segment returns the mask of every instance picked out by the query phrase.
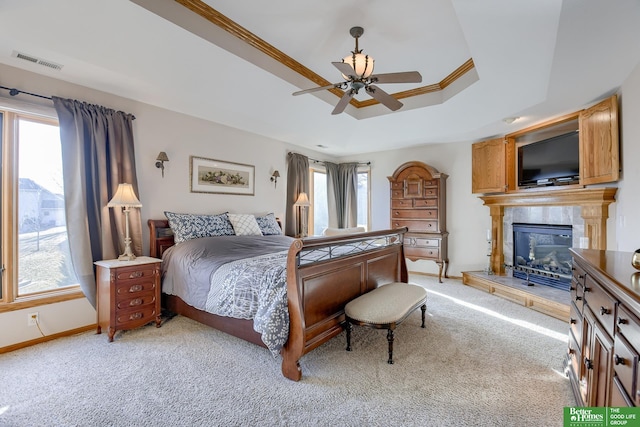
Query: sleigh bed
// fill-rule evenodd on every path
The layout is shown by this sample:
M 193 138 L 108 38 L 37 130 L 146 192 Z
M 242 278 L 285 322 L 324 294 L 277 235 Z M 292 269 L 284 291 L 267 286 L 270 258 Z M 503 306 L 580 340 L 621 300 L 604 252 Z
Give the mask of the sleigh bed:
M 284 277 L 283 284 L 286 288 L 283 292 L 285 311 L 288 316 L 288 329 L 282 347 L 279 351 L 282 358 L 282 374 L 291 380 L 298 381 L 302 375 L 299 360 L 302 356 L 340 333 L 343 325 L 345 304 L 360 295 L 382 284 L 392 282 L 407 282 L 407 271 L 402 242 L 406 228 L 331 237 L 298 239 L 290 239 L 283 254 Z M 182 244 L 175 245 L 174 251 L 168 250 L 174 246 L 174 238 L 167 219 L 150 219 L 148 223 L 150 231 L 150 256 L 163 259 L 163 307 L 172 312 L 187 317 L 263 347 L 267 347 L 261 334 L 255 331 L 253 319 L 234 318 L 211 313 L 186 302 L 180 296 L 167 293 L 165 287 L 172 263 L 167 261 Z M 187 284 L 192 279 L 183 279 Z

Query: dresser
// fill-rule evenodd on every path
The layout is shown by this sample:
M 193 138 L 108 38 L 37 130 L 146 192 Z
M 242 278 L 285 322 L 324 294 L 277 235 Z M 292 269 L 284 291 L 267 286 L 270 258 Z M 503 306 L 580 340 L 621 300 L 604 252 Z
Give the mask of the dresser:
M 136 328 L 155 321 L 156 327 L 161 327 L 161 309 L 160 304 L 161 298 L 160 273 L 161 259 L 146 257 L 138 257 L 131 261 L 105 260 L 95 262 L 96 268 L 97 290 L 97 334 L 101 333 L 103 328 L 107 330 L 109 342 L 112 342 L 116 331 Z
M 566 359 L 566 369 L 578 406 L 620 407 L 640 405 L 640 379 L 637 375 L 640 351 L 640 273 L 631 266 L 632 253 L 589 249 L 571 249 L 573 256 L 573 274 L 570 292 L 571 297 L 569 335 Z
M 412 161 L 399 166 L 392 175 L 388 177 L 390 184 L 391 228 L 407 227 L 408 231 L 404 237 L 404 249 L 406 258 L 415 261 L 421 259 L 435 261 L 439 267 L 438 279 L 442 283 L 442 276 L 447 277 L 448 261 L 448 233 L 446 229 L 446 180 L 448 175 L 440 172 L 436 169 L 422 162 Z

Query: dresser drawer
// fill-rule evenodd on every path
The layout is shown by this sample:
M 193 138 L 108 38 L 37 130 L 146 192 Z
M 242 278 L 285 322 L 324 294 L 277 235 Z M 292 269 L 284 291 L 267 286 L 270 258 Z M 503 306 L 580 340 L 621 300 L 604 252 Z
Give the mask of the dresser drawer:
M 574 262 L 573 261 L 572 270 L 572 274 L 575 281 L 581 285 L 584 285 L 584 283 L 586 275 L 585 271 L 578 265 Z
M 582 329 L 583 321 L 582 316 L 575 305 L 576 304 L 570 303 L 570 330 L 579 347 L 582 343 L 582 334 L 583 330 Z
M 438 260 L 440 257 L 440 253 L 439 248 L 429 248 L 409 246 L 405 246 L 404 250 L 405 256 L 409 258 L 416 257 L 427 259 L 431 259 Z
M 418 220 L 396 219 L 392 218 L 391 224 L 393 228 L 404 227 L 408 227 L 410 231 L 419 232 L 434 232 L 438 231 L 438 225 L 437 221 L 425 220 Z
M 571 300 L 577 307 L 581 313 L 583 306 L 583 297 L 584 299 L 583 290 L 583 284 L 576 281 L 575 277 L 572 277 L 570 287 L 570 296 Z
M 619 305 L 617 309 L 617 314 L 616 321 L 617 331 L 624 336 L 629 343 L 634 346 L 636 350 L 640 350 L 640 321 L 636 316 L 632 314 L 623 306 Z
M 636 380 L 638 360 L 638 355 L 622 337 L 617 335 L 614 340 L 613 357 L 613 364 L 614 370 L 623 388 L 629 396 L 634 396 L 636 392 Z
M 394 190 L 404 190 L 404 183 L 402 182 L 391 182 L 391 189 Z
M 148 292 L 146 293 L 136 293 L 133 295 L 127 295 L 127 297 L 120 299 L 116 302 L 116 309 L 119 310 L 129 309 L 139 307 L 150 304 L 155 304 L 156 300 L 155 292 Z
M 153 280 L 155 271 L 155 264 L 147 264 L 145 265 L 135 266 L 123 268 L 118 268 L 115 271 L 115 278 L 117 282 L 128 280 L 133 280 L 138 279 L 145 278 Z
M 419 235 L 413 235 L 407 233 L 404 238 L 404 242 L 405 246 L 439 248 L 441 243 L 441 239 L 426 237 Z
M 398 199 L 392 199 L 391 202 L 391 208 L 394 209 L 412 209 L 413 205 L 412 200 Z
M 417 209 L 411 210 L 393 209 L 392 212 L 392 219 L 396 218 L 403 219 L 407 218 L 410 219 L 437 219 L 438 215 L 438 209 Z
M 391 195 L 392 199 L 404 199 L 404 190 L 402 189 L 394 189 L 391 191 Z
M 616 301 L 594 280 L 587 274 L 585 278 L 584 297 L 584 301 L 591 309 L 595 316 L 603 326 L 605 331 L 612 337 L 614 335 L 614 331 L 616 311 Z
M 151 292 L 155 292 L 156 283 L 154 278 L 149 278 L 148 280 L 126 281 L 121 283 L 117 282 L 115 287 L 116 299 L 119 301 L 123 299 L 135 297 L 139 297 L 139 294 Z
M 437 198 L 438 194 L 438 188 L 436 187 L 427 187 L 429 188 L 424 188 L 424 197 L 429 198 Z
M 429 199 L 414 199 L 414 207 L 416 208 L 420 208 L 437 207 L 437 199 L 433 198 Z
M 622 386 L 618 377 L 614 376 L 611 389 L 610 396 L 610 402 L 608 406 L 615 407 L 630 407 L 634 406 L 631 400 L 627 395 Z
M 136 309 L 131 310 L 127 310 L 121 311 L 116 313 L 116 327 L 124 327 L 131 323 L 142 324 L 147 323 L 155 319 L 156 313 L 155 305 L 150 305 L 148 306 L 142 306 Z
M 569 361 L 569 365 L 575 375 L 576 379 L 580 378 L 581 372 L 580 370 L 582 358 L 581 356 L 580 347 L 575 340 L 571 333 L 569 334 L 567 356 Z

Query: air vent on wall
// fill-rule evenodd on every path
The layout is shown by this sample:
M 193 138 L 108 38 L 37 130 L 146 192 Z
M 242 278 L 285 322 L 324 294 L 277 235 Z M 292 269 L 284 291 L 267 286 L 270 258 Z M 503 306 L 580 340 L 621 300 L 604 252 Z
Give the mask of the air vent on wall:
M 56 70 L 61 70 L 63 66 L 52 61 L 39 58 L 34 56 L 19 52 L 13 51 L 12 56 L 21 59 Z

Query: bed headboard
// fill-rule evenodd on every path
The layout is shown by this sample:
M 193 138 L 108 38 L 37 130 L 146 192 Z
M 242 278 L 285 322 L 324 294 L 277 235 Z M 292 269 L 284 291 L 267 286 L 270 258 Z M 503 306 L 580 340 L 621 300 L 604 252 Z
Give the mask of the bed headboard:
M 152 257 L 161 259 L 164 251 L 175 244 L 173 232 L 170 227 L 167 219 L 149 219 L 148 224 L 150 232 L 150 256 Z M 276 220 L 282 230 L 282 221 L 277 217 Z
M 168 220 L 164 219 L 149 219 L 148 224 L 150 231 L 150 256 L 152 257 L 161 259 L 164 251 L 174 245 L 174 239 L 173 232 L 169 225 Z

